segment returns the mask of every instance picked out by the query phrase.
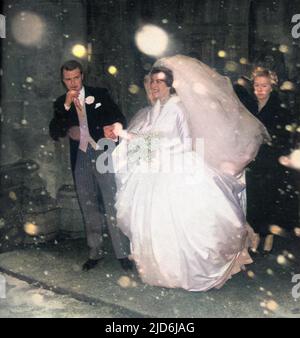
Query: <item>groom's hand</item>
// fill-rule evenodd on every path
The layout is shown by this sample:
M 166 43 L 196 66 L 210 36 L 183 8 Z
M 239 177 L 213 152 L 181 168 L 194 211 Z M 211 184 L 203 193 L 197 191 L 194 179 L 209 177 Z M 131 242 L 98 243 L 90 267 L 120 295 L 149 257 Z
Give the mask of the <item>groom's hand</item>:
M 104 126 L 103 129 L 105 138 L 109 138 L 114 140 L 117 139 L 117 135 L 115 135 L 114 130 L 114 125 L 106 125 L 108 126 Z
M 65 102 L 65 106 L 70 107 L 74 99 L 78 98 L 79 96 L 79 92 L 74 90 L 71 90 L 67 92 Z

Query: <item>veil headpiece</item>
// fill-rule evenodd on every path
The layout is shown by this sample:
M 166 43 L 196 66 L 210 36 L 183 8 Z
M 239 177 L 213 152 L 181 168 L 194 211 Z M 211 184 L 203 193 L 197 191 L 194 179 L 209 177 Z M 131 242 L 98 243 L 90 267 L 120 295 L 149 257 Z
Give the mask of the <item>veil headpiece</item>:
M 269 135 L 264 125 L 249 112 L 239 100 L 233 89 L 230 79 L 221 75 L 203 63 L 196 59 L 181 55 L 178 55 L 158 60 L 153 66 L 163 66 L 172 70 L 174 78 L 173 85 L 185 108 L 189 124 L 194 146 L 196 145 L 196 139 L 204 139 L 204 155 L 205 159 L 210 165 L 219 170 L 226 173 L 236 175 L 242 172 L 246 165 L 255 158 L 261 144 L 269 139 Z

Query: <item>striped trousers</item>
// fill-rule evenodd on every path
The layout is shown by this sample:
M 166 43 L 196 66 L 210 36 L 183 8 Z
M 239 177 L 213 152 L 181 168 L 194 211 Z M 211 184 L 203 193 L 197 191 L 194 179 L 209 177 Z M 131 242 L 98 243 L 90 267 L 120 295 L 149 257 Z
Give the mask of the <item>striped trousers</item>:
M 78 149 L 77 157 L 74 176 L 78 199 L 84 220 L 90 259 L 100 259 L 103 255 L 103 228 L 106 223 L 115 254 L 118 259 L 127 257 L 129 254 L 129 240 L 116 225 L 116 211 L 114 206 L 116 189 L 114 174 L 110 173 L 100 174 L 96 168 L 96 162 L 97 158 L 101 153 L 101 151 L 95 151 L 89 144 L 86 153 Z M 101 209 L 101 198 L 105 210 L 105 214 Z

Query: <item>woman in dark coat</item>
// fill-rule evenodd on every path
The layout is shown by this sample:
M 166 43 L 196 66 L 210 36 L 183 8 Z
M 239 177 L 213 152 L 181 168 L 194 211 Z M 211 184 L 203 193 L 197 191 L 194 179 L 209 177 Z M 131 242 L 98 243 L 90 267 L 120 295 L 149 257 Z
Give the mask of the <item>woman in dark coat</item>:
M 247 214 L 248 222 L 261 237 L 265 240 L 263 246 L 265 252 L 271 251 L 273 243 L 273 237 L 270 231 L 272 226 L 276 225 L 285 230 L 290 231 L 299 226 L 298 199 L 298 194 L 293 177 L 294 172 L 283 166 L 279 162 L 279 157 L 290 154 L 292 147 L 292 141 L 291 134 L 288 130 L 287 126 L 292 124 L 292 118 L 290 112 L 284 108 L 277 93 L 274 89 L 278 82 L 276 74 L 260 67 L 253 72 L 253 84 L 255 97 L 252 104 L 247 107 L 251 107 L 251 111 L 266 127 L 272 139 L 270 143 L 262 145 L 258 154 L 254 162 L 252 162 L 247 171 Z

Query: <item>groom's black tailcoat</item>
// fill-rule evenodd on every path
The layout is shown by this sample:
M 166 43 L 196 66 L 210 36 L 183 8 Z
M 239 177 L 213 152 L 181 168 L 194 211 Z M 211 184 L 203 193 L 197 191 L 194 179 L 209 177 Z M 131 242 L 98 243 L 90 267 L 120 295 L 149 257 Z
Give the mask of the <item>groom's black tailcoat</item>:
M 104 137 L 103 127 L 119 121 L 125 129 L 126 125 L 126 120 L 118 107 L 114 102 L 105 88 L 96 88 L 84 86 L 85 90 L 85 98 L 90 96 L 95 98 L 93 104 L 86 104 L 86 111 L 90 136 L 94 139 L 95 142 Z M 69 128 L 73 126 L 79 126 L 79 122 L 75 106 L 72 102 L 71 109 L 67 111 L 64 106 L 66 95 L 65 93 L 54 102 L 54 116 L 50 123 L 49 128 L 50 136 L 55 140 L 66 136 Z M 78 149 L 79 147 L 79 142 L 70 138 L 70 155 L 72 172 L 74 173 Z

